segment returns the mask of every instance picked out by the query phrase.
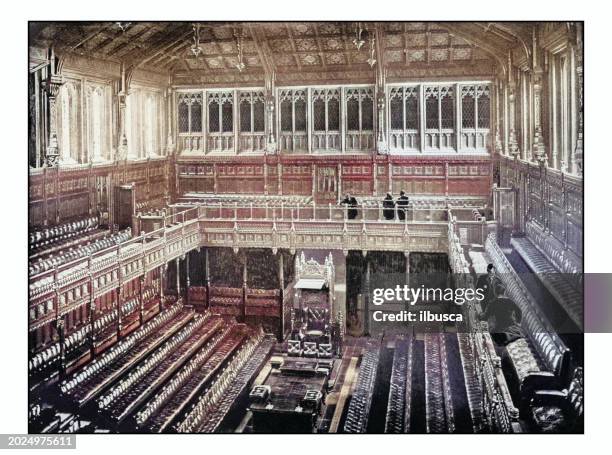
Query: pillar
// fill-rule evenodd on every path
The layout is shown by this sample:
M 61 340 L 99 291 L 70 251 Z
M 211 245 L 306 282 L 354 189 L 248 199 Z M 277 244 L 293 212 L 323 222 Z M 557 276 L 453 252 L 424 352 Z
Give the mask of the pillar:
M 52 54 L 52 61 L 50 70 L 51 74 L 45 82 L 44 89 L 47 94 L 48 106 L 48 116 L 49 124 L 48 139 L 44 163 L 48 167 L 53 167 L 58 165 L 59 157 L 59 149 L 57 135 L 57 97 L 60 88 L 63 83 L 61 75 L 55 74 L 55 58 Z
M 274 125 L 275 98 L 274 93 L 275 73 L 273 71 L 266 80 L 266 90 L 265 97 L 267 120 L 266 153 L 271 154 L 276 154 L 277 150 L 277 144 L 275 136 Z
M 582 25 L 579 21 L 576 26 L 577 42 L 576 50 L 575 50 L 578 97 L 577 104 L 577 137 L 575 149 L 573 151 L 572 167 L 571 172 L 581 176 L 583 172 L 583 50 L 582 29 Z
M 536 31 L 534 27 L 533 32 L 533 45 L 532 49 L 533 69 L 533 101 L 534 129 L 533 146 L 534 156 L 539 162 L 544 163 L 546 160 L 546 153 L 542 131 L 541 122 L 541 102 L 542 78 L 543 70 L 538 60 Z
M 508 84 L 508 100 L 509 106 L 508 110 L 509 124 L 509 149 L 510 155 L 516 158 L 521 154 L 517 143 L 515 125 L 516 121 L 515 116 L 515 112 L 516 84 L 513 77 L 513 72 L 511 54 L 509 54 L 508 61 L 508 75 L 509 79 Z

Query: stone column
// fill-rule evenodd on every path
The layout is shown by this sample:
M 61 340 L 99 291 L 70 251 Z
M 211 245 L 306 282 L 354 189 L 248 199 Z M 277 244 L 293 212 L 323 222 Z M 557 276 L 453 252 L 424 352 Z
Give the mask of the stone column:
M 266 146 L 266 153 L 271 154 L 277 154 L 277 144 L 275 135 L 274 120 L 275 104 L 274 87 L 275 75 L 273 72 L 266 81 L 266 89 L 265 98 L 267 122 L 266 129 L 267 127 Z
M 509 151 L 511 156 L 518 158 L 520 154 L 520 150 L 517 141 L 515 127 L 515 96 L 516 86 L 513 80 L 509 85 L 509 98 L 508 96 L 509 104 Z
M 534 131 L 533 144 L 534 158 L 543 164 L 547 159 L 541 125 L 541 101 L 542 79 L 543 70 L 538 60 L 537 47 L 537 39 L 534 27 L 533 36 L 533 45 L 532 49 L 533 67 L 533 100 L 534 104 L 533 108 L 534 122 Z
M 61 75 L 53 74 L 46 79 L 43 88 L 47 94 L 48 106 L 48 112 L 49 126 L 48 139 L 44 163 L 48 167 L 53 167 L 58 165 L 59 157 L 59 149 L 57 135 L 57 96 L 63 81 Z M 54 73 L 54 64 L 52 63 L 51 73 Z
M 582 176 L 583 170 L 583 51 L 582 28 L 582 23 L 577 23 L 576 37 L 577 45 L 575 51 L 578 96 L 577 105 L 577 137 L 575 149 L 573 150 L 572 167 L 571 172 L 578 175 Z
M 500 109 L 500 98 L 503 92 L 502 87 L 502 82 L 498 79 L 495 84 L 495 101 L 496 99 L 495 108 L 495 151 L 500 157 L 503 153 L 503 147 L 501 138 L 500 125 L 501 120 Z
M 388 154 L 388 147 L 386 142 L 384 125 L 385 127 L 385 116 L 386 96 L 384 92 L 384 86 L 379 88 L 377 95 L 377 152 L 380 154 Z
M 123 160 L 127 158 L 128 154 L 128 143 L 126 133 L 126 105 L 128 93 L 124 90 L 121 90 L 117 95 L 118 99 L 119 113 L 119 134 L 118 155 L 117 159 Z

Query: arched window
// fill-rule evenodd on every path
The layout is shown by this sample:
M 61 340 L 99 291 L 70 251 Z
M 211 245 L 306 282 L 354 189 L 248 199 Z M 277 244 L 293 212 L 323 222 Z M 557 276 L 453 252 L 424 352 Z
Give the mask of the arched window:
M 65 84 L 60 90 L 60 113 L 61 113 L 59 125 L 60 132 L 59 143 L 62 161 L 67 162 L 72 161 L 72 149 L 77 144 L 72 144 L 71 135 L 71 94 L 67 84 Z
M 152 156 L 156 154 L 156 108 L 154 96 L 150 95 L 146 97 L 144 117 L 145 133 L 145 148 L 146 156 Z
M 104 96 L 104 92 L 102 87 L 92 87 L 90 93 L 89 126 L 89 148 L 90 156 L 93 161 L 99 161 L 104 159 L 103 154 L 104 122 L 105 107 Z

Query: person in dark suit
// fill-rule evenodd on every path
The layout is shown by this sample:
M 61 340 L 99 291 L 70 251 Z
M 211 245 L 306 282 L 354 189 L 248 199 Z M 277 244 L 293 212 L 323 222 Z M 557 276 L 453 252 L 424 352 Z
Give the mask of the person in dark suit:
M 513 341 L 525 337 L 521 328 L 522 313 L 520 309 L 513 300 L 505 296 L 505 287 L 501 284 L 496 285 L 496 292 L 497 296 L 494 300 L 490 302 L 484 314 L 485 319 L 488 321 L 489 328 L 492 338 L 498 346 L 505 346 Z
M 409 202 L 409 200 L 404 191 L 400 191 L 400 196 L 398 199 L 396 204 L 397 208 L 397 212 L 398 218 L 400 221 L 404 221 L 406 217 L 406 212 Z
M 386 220 L 393 220 L 395 217 L 395 202 L 391 194 L 387 192 L 386 196 L 383 201 L 383 215 Z
M 355 219 L 357 216 L 357 211 L 358 213 L 357 207 L 358 203 L 355 197 L 350 195 L 351 194 L 347 193 L 344 198 L 341 202 L 341 204 L 346 205 L 348 209 L 347 212 L 347 217 L 350 221 L 351 220 Z
M 488 305 L 497 297 L 497 290 L 502 286 L 501 281 L 496 275 L 496 273 L 494 265 L 490 263 L 487 267 L 487 274 L 481 276 L 477 279 L 476 288 L 483 290 L 484 298 L 481 303 L 482 313 L 486 313 Z

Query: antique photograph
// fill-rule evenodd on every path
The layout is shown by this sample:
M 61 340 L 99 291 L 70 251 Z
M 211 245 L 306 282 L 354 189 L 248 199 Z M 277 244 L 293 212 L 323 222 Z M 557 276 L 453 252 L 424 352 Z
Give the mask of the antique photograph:
M 19 370 L 27 373 L 27 429 L 30 434 L 104 434 L 211 433 L 254 434 L 265 433 L 526 434 L 584 434 L 583 126 L 583 21 L 32 21 L 27 23 L 28 39 L 28 303 L 21 306 L 28 339 Z

